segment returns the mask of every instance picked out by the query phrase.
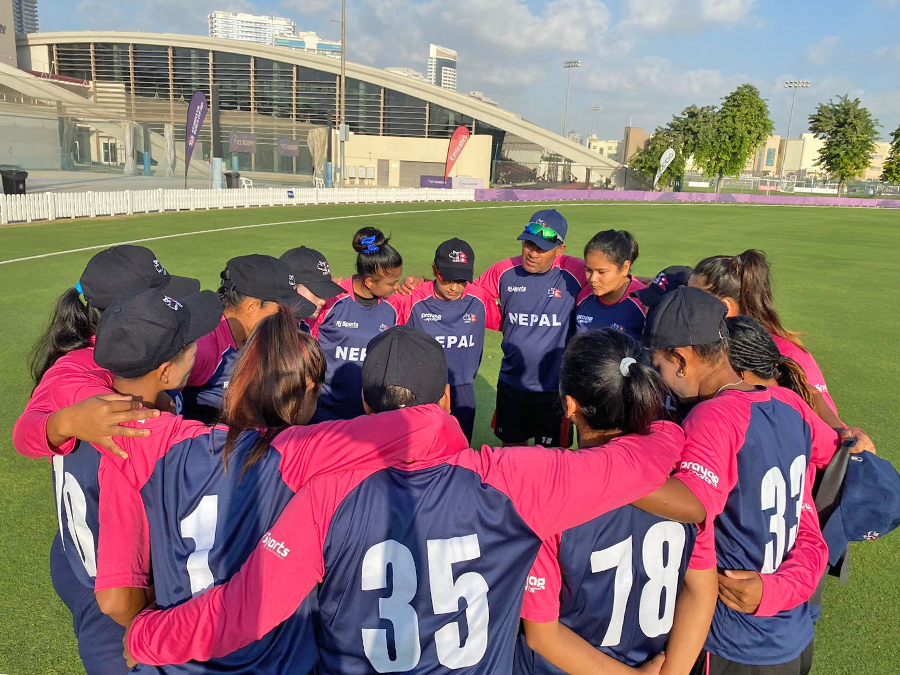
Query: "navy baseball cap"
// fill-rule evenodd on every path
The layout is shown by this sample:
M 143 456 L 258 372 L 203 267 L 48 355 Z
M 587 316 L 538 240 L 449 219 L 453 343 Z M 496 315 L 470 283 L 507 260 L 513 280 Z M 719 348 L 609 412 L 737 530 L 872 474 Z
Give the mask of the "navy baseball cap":
M 154 289 L 131 292 L 118 296 L 102 314 L 98 323 L 94 356 L 96 363 L 120 377 L 129 378 L 140 377 L 154 370 L 177 355 L 184 348 L 216 328 L 223 314 L 222 303 L 214 291 L 204 291 L 178 299 Z
M 556 209 L 548 209 L 539 211 L 532 215 L 526 228 L 516 240 L 532 242 L 544 251 L 548 251 L 564 242 L 567 232 L 567 221 Z
M 130 245 L 117 245 L 95 254 L 85 267 L 77 288 L 92 307 L 102 310 L 106 309 L 118 295 L 132 291 L 151 289 L 162 291 L 173 297 L 181 297 L 197 293 L 200 289 L 200 282 L 195 279 L 170 275 L 152 251 L 146 247 Z
M 293 312 L 297 318 L 305 318 L 311 316 L 317 307 L 297 293 L 295 276 L 288 265 L 283 261 L 268 255 L 251 254 L 230 259 L 222 276 L 222 285 L 243 295 L 262 300 L 276 302 Z
M 474 252 L 470 245 L 462 239 L 454 238 L 440 244 L 435 253 L 434 264 L 443 279 L 448 282 L 457 281 L 464 281 L 469 282 L 473 281 L 474 257 Z
M 867 451 L 850 455 L 839 503 L 821 531 L 828 547 L 830 565 L 837 565 L 851 541 L 873 540 L 885 535 L 900 525 L 900 475 L 890 462 Z
M 398 325 L 374 337 L 368 344 L 366 358 L 362 370 L 363 394 L 365 401 L 377 404 L 381 399 L 386 388 L 394 385 L 411 390 L 419 404 L 437 403 L 443 397 L 448 380 L 447 362 L 443 347 L 430 335 L 404 325 Z
M 670 266 L 659 272 L 650 284 L 646 288 L 630 293 L 648 308 L 657 303 L 669 292 L 688 285 L 693 268 L 686 266 Z
M 294 275 L 296 283 L 304 286 L 315 295 L 322 299 L 329 299 L 343 293 L 344 289 L 333 281 L 328 262 L 322 253 L 304 246 L 300 246 L 289 250 L 280 256 L 280 260 L 286 263 L 290 268 Z
M 727 336 L 727 329 L 724 324 L 727 311 L 726 307 L 718 298 L 699 288 L 686 286 L 666 294 L 662 299 L 650 309 L 645 323 L 644 336 L 646 347 L 652 351 L 663 349 L 683 347 L 715 343 Z

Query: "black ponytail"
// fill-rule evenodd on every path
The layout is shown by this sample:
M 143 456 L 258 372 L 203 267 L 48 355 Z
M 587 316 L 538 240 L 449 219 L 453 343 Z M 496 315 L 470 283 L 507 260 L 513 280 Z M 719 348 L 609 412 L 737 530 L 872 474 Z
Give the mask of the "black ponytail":
M 589 331 L 575 336 L 570 342 L 564 355 L 560 375 L 560 393 L 572 397 L 577 403 L 586 423 L 594 430 L 608 430 L 617 429 L 625 433 L 648 433 L 651 423 L 664 418 L 667 389 L 661 377 L 651 365 L 645 352 L 638 342 L 618 330 L 609 328 Z
M 639 246 L 631 233 L 624 230 L 608 230 L 597 232 L 585 246 L 584 253 L 585 258 L 589 253 L 598 251 L 614 262 L 617 268 L 622 268 L 625 262 L 629 262 L 633 265 L 639 254 Z
M 69 352 L 89 346 L 91 338 L 95 333 L 101 311 L 81 301 L 79 290 L 71 288 L 59 296 L 52 316 L 45 330 L 32 349 L 30 360 L 30 367 L 35 386 L 39 383 L 43 376 L 56 361 Z
M 750 371 L 762 380 L 775 380 L 780 386 L 790 389 L 799 395 L 810 407 L 815 407 L 813 391 L 801 367 L 792 359 L 782 356 L 774 340 L 759 320 L 748 316 L 739 316 L 725 319 L 730 335 L 730 363 L 736 372 Z
M 357 273 L 361 278 L 383 276 L 387 270 L 393 270 L 402 266 L 403 262 L 399 253 L 390 244 L 390 238 L 385 236 L 380 230 L 370 227 L 363 227 L 354 235 L 352 246 L 358 254 L 356 264 Z

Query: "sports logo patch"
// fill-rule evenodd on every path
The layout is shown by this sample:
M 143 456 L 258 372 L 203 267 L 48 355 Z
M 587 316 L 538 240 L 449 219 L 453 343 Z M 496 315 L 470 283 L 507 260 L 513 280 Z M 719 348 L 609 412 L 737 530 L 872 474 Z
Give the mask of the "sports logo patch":
M 177 311 L 179 309 L 184 305 L 175 299 L 168 296 L 163 296 L 163 302 L 170 308 Z
M 330 275 L 330 268 L 327 261 L 322 260 L 317 263 L 317 269 L 324 275 Z
M 666 290 L 668 286 L 668 281 L 667 276 L 664 272 L 660 272 L 655 278 L 652 283 L 657 286 L 659 286 L 662 290 Z
M 555 287 L 552 287 L 548 289 L 548 297 L 555 298 L 561 298 L 562 296 L 561 290 Z
M 153 265 L 157 273 L 164 275 L 168 275 L 166 270 L 157 259 L 153 259 Z
M 386 324 L 382 323 L 379 328 L 380 332 L 384 332 L 384 331 L 388 330 L 389 327 Z
M 463 322 L 467 324 L 472 323 L 477 323 L 478 319 L 477 315 L 473 313 L 469 314 L 464 314 L 462 318 Z
M 458 251 L 454 250 L 449 253 L 449 257 L 451 262 L 463 264 L 468 263 L 468 259 L 464 251 Z
M 870 531 L 865 535 L 864 540 L 865 540 L 869 541 L 878 539 L 881 535 L 881 533 L 876 531 Z
M 290 285 L 292 286 L 296 286 L 295 276 L 293 274 L 289 274 L 288 279 Z

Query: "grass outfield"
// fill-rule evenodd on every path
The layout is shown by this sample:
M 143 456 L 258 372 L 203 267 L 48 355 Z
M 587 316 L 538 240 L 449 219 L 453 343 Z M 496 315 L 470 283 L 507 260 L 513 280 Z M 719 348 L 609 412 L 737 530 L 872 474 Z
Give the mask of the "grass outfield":
M 898 214 L 889 211 L 728 205 L 617 205 L 564 203 L 559 208 L 569 221 L 570 252 L 579 256 L 582 244 L 598 229 L 628 228 L 642 246 L 635 273 L 650 276 L 670 264 L 693 264 L 711 254 L 736 254 L 749 247 L 764 248 L 772 261 L 776 302 L 788 327 L 803 332 L 824 373 L 844 419 L 871 432 L 881 454 L 900 465 L 897 382 L 900 378 L 900 363 L 895 355 L 900 291 L 900 243 Z M 405 273 L 427 274 L 436 244 L 454 235 L 467 239 L 477 252 L 476 271 L 519 250 L 515 238 L 537 205 L 389 205 L 319 206 L 169 214 L 0 228 L 0 261 L 160 236 L 147 244 L 173 273 L 198 276 L 208 288 L 215 288 L 226 259 L 251 252 L 280 255 L 286 248 L 304 244 L 323 250 L 337 275 L 350 275 L 354 257 L 349 241 L 357 228 L 368 223 L 389 232 L 406 262 Z M 82 673 L 68 612 L 55 595 L 49 579 L 47 556 L 56 525 L 49 465 L 17 456 L 10 445 L 11 428 L 31 389 L 25 358 L 60 291 L 74 285 L 94 250 L 0 264 L 0 304 L 8 330 L 0 335 L 0 380 L 4 392 L 0 405 L 0 673 Z M 900 601 L 900 534 L 854 547 L 852 584 L 843 587 L 831 582 L 818 632 L 814 674 L 895 675 L 900 669 L 895 651 L 900 635 L 896 614 Z M 499 359 L 499 336 L 491 334 L 477 385 L 479 404 L 475 443 L 492 443 L 489 425 Z M 268 223 L 275 225 L 202 234 L 206 230 Z

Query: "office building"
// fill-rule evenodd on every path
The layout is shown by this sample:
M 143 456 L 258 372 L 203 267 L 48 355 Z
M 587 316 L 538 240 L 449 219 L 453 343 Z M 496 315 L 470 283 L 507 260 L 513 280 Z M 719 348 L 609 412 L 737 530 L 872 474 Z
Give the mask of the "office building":
M 329 40 L 318 36 L 315 32 L 305 32 L 301 31 L 294 35 L 287 34 L 274 37 L 272 44 L 293 49 L 301 50 L 309 54 L 334 57 L 339 59 L 341 54 L 341 42 Z
M 208 15 L 210 37 L 247 41 L 270 45 L 277 36 L 292 35 L 296 29 L 296 25 L 292 20 L 281 17 L 250 15 L 252 14 L 219 11 L 215 11 Z
M 39 32 L 37 0 L 12 0 L 13 10 L 14 26 L 15 34 L 27 34 Z
M 581 145 L 581 137 L 579 133 L 573 130 L 570 130 L 567 137 L 572 142 Z
M 437 45 L 431 44 L 429 48 L 429 55 L 427 67 L 427 79 L 432 84 L 453 92 L 457 91 L 457 51 Z
M 647 149 L 651 135 L 645 133 L 642 127 L 625 126 L 624 137 L 621 147 L 622 151 L 618 160 L 627 164 L 639 149 Z
M 621 141 L 617 140 L 601 140 L 595 135 L 590 135 L 587 140 L 587 147 L 601 155 L 605 156 L 613 160 L 618 160 L 618 154 Z

